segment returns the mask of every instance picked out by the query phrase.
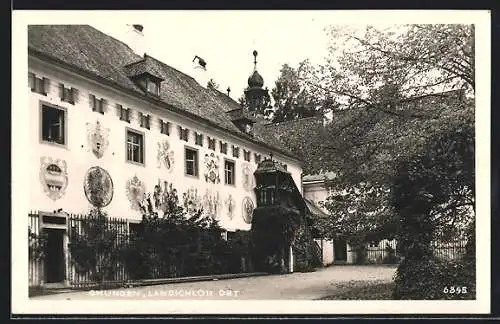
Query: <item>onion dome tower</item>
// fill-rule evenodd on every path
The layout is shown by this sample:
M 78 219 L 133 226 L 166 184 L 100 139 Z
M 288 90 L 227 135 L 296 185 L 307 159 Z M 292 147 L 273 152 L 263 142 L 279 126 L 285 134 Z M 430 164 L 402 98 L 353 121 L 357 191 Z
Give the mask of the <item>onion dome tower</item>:
M 264 114 L 264 106 L 265 100 L 269 98 L 268 90 L 263 88 L 264 82 L 263 77 L 258 73 L 257 68 L 257 57 L 258 53 L 255 49 L 253 52 L 254 60 L 254 68 L 253 73 L 249 76 L 248 81 L 248 86 L 244 92 L 249 112 L 253 114 Z

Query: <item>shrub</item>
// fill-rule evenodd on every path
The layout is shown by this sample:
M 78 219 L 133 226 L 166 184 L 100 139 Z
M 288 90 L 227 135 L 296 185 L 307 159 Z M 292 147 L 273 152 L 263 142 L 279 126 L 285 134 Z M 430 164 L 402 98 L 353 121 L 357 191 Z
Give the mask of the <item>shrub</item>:
M 37 234 L 31 231 L 31 228 L 28 227 L 29 249 L 29 260 L 32 260 L 37 261 L 42 260 L 45 256 L 47 241 L 47 237 L 46 233 L 42 232 L 39 234 Z
M 226 241 L 222 237 L 223 230 L 215 219 L 199 210 L 193 210 L 188 213 L 178 202 L 177 192 L 171 186 L 164 191 L 162 198 L 157 198 L 154 204 L 148 197 L 142 205 L 143 218 L 137 230 L 131 237 L 126 259 L 126 264 L 132 279 L 159 278 L 227 273 L 241 271 L 241 256 L 245 254 L 246 246 L 239 241 L 233 242 Z M 160 210 L 155 210 L 154 206 L 160 206 Z
M 433 257 L 425 257 L 420 260 L 412 259 L 406 259 L 401 262 L 396 272 L 395 278 L 394 299 L 412 299 L 416 300 L 439 299 L 475 299 L 475 263 L 471 260 L 462 259 L 450 261 L 440 260 Z M 466 287 L 466 293 L 463 293 L 462 287 Z M 460 292 L 458 292 L 458 287 L 460 287 Z
M 113 280 L 117 270 L 117 264 L 122 263 L 123 251 L 126 245 L 120 238 L 115 224 L 111 223 L 106 220 L 106 215 L 97 209 L 91 211 L 88 217 L 81 220 L 82 231 L 80 233 L 75 226 L 71 228 L 68 247 L 71 255 L 71 261 L 75 268 L 77 274 L 89 274 L 91 280 L 101 282 L 108 280 Z

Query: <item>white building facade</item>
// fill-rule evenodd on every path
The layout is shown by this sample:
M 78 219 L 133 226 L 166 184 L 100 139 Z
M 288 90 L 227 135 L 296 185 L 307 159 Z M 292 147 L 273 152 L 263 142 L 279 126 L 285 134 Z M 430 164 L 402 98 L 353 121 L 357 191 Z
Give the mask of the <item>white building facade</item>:
M 28 78 L 26 94 L 29 98 L 29 155 L 32 166 L 29 170 L 29 208 L 39 221 L 30 223 L 31 231 L 37 233 L 44 229 L 51 233 L 49 243 L 63 248 L 53 260 L 64 263 L 61 267 L 69 271 L 67 244 L 68 240 L 67 226 L 59 222 L 68 214 L 87 214 L 97 203 L 89 187 L 97 181 L 103 189 L 99 204 L 109 217 L 124 219 L 131 223 L 139 223 L 143 217 L 139 206 L 149 194 L 154 195 L 155 189 L 166 190 L 171 184 L 178 193 L 179 203 L 188 208 L 202 208 L 205 213 L 218 220 L 220 225 L 228 231 L 251 229 L 252 212 L 256 205 L 254 171 L 261 160 L 272 155 L 273 159 L 285 165 L 300 191 L 301 185 L 302 162 L 290 152 L 253 131 L 253 122 L 241 118 L 234 120 L 240 106 L 227 95 L 201 85 L 194 79 L 145 54 L 141 57 L 125 44 L 89 26 L 28 26 Z M 44 275 L 35 276 L 43 282 Z
M 49 212 L 61 209 L 68 213 L 86 213 L 92 206 L 85 194 L 84 185 L 92 167 L 100 167 L 108 173 L 112 184 L 109 202 L 103 209 L 111 216 L 139 222 L 142 216 L 137 205 L 147 193 L 153 193 L 155 185 L 173 184 L 182 203 L 184 193 L 190 195 L 195 203 L 212 213 L 224 228 L 231 230 L 247 230 L 251 227 L 243 204 L 250 199 L 255 206 L 253 173 L 259 161 L 271 153 L 275 159 L 285 164 L 300 189 L 301 161 L 248 138 L 213 127 L 210 122 L 199 118 L 195 120 L 159 105 L 152 104 L 148 98 L 124 92 L 73 72 L 65 68 L 34 56 L 29 56 L 29 78 L 45 80 L 42 91 L 27 89 L 30 109 L 29 133 L 31 145 L 29 149 L 30 160 L 40 166 L 29 170 L 31 182 L 30 191 L 30 209 Z M 62 85 L 66 89 L 74 89 L 72 103 L 62 100 Z M 49 171 L 52 164 L 61 168 L 56 173 Z M 199 86 L 198 91 L 211 91 Z M 95 107 L 93 98 L 97 98 Z M 52 185 L 53 180 L 59 184 Z

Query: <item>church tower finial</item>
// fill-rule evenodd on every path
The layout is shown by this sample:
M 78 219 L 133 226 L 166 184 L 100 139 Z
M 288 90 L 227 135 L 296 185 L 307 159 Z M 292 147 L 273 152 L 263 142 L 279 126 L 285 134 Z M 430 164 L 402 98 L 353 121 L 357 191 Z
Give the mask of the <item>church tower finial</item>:
M 257 57 L 258 53 L 257 50 L 253 50 L 254 62 L 254 69 L 252 73 L 248 79 L 248 86 L 244 91 L 247 107 L 250 113 L 257 115 L 264 115 L 264 111 L 268 105 L 270 101 L 268 90 L 263 88 L 264 82 L 263 78 L 257 70 Z

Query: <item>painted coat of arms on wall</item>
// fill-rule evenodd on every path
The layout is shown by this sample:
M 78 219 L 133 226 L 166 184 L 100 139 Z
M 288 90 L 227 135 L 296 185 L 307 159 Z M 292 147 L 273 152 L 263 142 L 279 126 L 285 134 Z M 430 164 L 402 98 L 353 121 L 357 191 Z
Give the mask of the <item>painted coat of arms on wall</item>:
M 158 168 L 161 168 L 163 166 L 169 171 L 171 172 L 173 168 L 174 160 L 174 151 L 170 150 L 170 146 L 169 141 L 165 140 L 157 143 L 158 145 L 157 162 L 158 160 Z
M 232 220 L 234 216 L 234 211 L 236 203 L 234 199 L 230 193 L 225 201 L 225 203 L 227 210 L 227 214 L 230 220 Z
M 219 216 L 219 212 L 221 208 L 221 202 L 219 194 L 219 192 L 213 192 L 207 189 L 205 194 L 203 198 L 203 209 L 206 214 L 211 216 L 213 219 L 217 219 Z
M 174 188 L 172 183 L 158 179 L 158 183 L 154 187 L 152 196 L 148 194 L 142 204 L 145 205 L 148 199 L 151 201 L 152 212 L 158 214 L 156 215 L 165 217 L 165 213 L 169 213 L 173 208 L 178 205 L 177 190 Z
M 87 199 L 93 206 L 98 207 L 106 207 L 111 201 L 113 197 L 113 183 L 109 173 L 105 170 L 97 166 L 94 166 L 89 169 L 86 174 L 84 180 L 84 191 Z
M 102 157 L 107 148 L 109 143 L 108 139 L 109 135 L 109 128 L 104 128 L 97 120 L 95 124 L 87 123 L 87 135 L 88 143 L 94 155 L 98 158 Z
M 184 193 L 183 194 L 183 205 L 186 209 L 189 214 L 193 214 L 197 211 L 202 209 L 202 202 L 200 197 L 196 188 L 190 188 Z
M 206 182 L 216 183 L 220 183 L 219 170 L 219 161 L 220 161 L 219 157 L 214 154 L 215 153 L 211 153 L 209 154 L 205 154 L 205 168 L 206 166 L 205 178 Z
M 40 178 L 42 184 L 45 192 L 49 198 L 55 201 L 63 196 L 67 187 L 68 181 L 67 166 L 66 161 L 58 159 L 54 160 L 50 157 L 43 157 L 39 160 L 41 161 Z
M 251 224 L 252 220 L 253 212 L 254 208 L 254 204 L 251 198 L 247 196 L 248 197 L 244 197 L 242 203 L 242 213 L 243 219 L 247 224 Z
M 251 168 L 249 164 L 245 162 L 242 166 L 242 174 L 243 188 L 247 191 L 251 191 L 255 186 L 254 176 Z
M 131 208 L 134 210 L 140 210 L 140 205 L 142 202 L 144 198 L 145 192 L 145 186 L 143 182 L 135 175 L 133 175 L 135 176 L 129 179 L 128 180 L 126 184 L 126 193 L 127 197 L 131 204 Z

